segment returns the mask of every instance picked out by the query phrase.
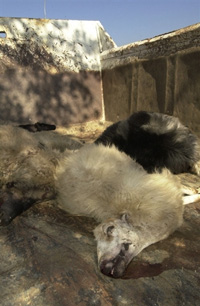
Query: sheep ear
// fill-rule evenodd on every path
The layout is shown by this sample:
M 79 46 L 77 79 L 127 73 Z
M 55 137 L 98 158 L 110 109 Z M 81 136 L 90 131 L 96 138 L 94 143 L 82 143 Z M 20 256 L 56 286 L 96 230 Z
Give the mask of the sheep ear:
M 121 220 L 124 222 L 129 223 L 130 217 L 128 213 L 125 213 L 121 215 Z
M 113 226 L 115 225 L 111 225 L 107 227 L 106 232 L 106 233 L 108 237 L 112 236 L 113 231 L 115 227 Z

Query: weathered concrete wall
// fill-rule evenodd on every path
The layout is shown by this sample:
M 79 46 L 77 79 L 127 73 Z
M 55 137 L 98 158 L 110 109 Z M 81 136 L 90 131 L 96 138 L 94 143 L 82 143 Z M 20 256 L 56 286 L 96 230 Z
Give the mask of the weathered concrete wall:
M 200 23 L 192 26 L 170 33 L 122 47 L 102 52 L 101 56 L 103 85 L 106 120 L 115 121 L 125 118 L 135 111 L 142 110 L 162 112 L 177 116 L 195 132 L 200 135 L 200 36 Z
M 200 24 L 146 40 L 118 48 L 103 28 L 99 22 L 91 21 L 51 20 L 10 18 L 0 18 L 0 45 L 0 120 L 11 121 L 22 123 L 34 123 L 38 121 L 60 125 L 85 122 L 102 118 L 104 114 L 103 109 L 103 103 L 105 108 L 105 119 L 109 121 L 116 121 L 127 117 L 133 112 L 141 109 L 162 112 L 178 116 L 182 121 L 193 129 L 196 133 L 200 134 L 200 41 Z M 103 95 L 102 92 L 102 79 L 103 81 Z
M 39 121 L 61 125 L 66 125 L 72 123 L 78 123 L 100 118 L 102 115 L 102 98 L 99 53 L 116 45 L 103 28 L 99 22 L 93 21 L 79 21 L 9 18 L 0 18 L 0 119 L 9 120 L 24 123 Z

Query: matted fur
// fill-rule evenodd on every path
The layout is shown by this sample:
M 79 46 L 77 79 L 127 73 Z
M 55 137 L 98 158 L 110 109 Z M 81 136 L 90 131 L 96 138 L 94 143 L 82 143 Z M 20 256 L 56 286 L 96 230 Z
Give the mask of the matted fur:
M 109 146 L 114 144 L 119 150 L 124 152 L 134 159 L 139 163 L 150 173 L 167 167 L 171 172 L 176 174 L 184 172 L 194 171 L 199 175 L 199 170 L 196 164 L 200 160 L 199 152 L 199 148 L 196 136 L 175 117 L 163 114 L 150 112 L 141 111 L 135 113 L 125 120 L 120 121 L 108 127 L 96 141 L 95 144 L 102 144 Z
M 123 213 L 128 211 L 135 223 L 138 219 L 146 218 L 164 220 L 169 212 L 175 216 L 173 217 L 175 225 L 180 225 L 182 218 L 182 195 L 179 180 L 167 170 L 163 170 L 162 174 L 158 173 L 151 174 L 147 174 L 144 169 L 124 153 L 118 151 L 116 147 L 106 147 L 102 145 L 97 146 L 93 144 L 85 146 L 75 153 L 61 160 L 56 171 L 56 182 L 58 193 L 59 202 L 62 208 L 74 214 L 82 214 L 94 217 L 100 221 L 110 218 L 115 218 L 120 217 Z

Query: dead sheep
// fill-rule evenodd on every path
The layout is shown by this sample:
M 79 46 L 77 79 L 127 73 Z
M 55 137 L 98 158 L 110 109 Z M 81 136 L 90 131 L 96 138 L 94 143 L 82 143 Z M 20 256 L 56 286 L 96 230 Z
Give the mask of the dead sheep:
M 118 277 L 122 276 L 127 266 L 132 259 L 145 248 L 154 243 L 166 238 L 182 224 L 183 216 L 183 204 L 187 204 L 200 198 L 199 194 L 192 196 L 187 196 L 183 197 L 180 182 L 176 176 L 172 175 L 169 170 L 163 169 L 161 173 L 148 174 L 141 166 L 124 153 L 119 151 L 115 146 L 108 147 L 101 145 L 90 144 L 85 146 L 74 154 L 62 159 L 59 164 L 56 174 L 56 184 L 58 192 L 58 202 L 61 208 L 73 214 L 90 216 L 96 218 L 100 223 L 94 231 L 97 243 L 98 264 L 101 272 L 109 276 Z
M 192 172 L 199 174 L 200 172 L 197 163 L 200 158 L 197 137 L 185 126 L 180 122 L 178 118 L 164 114 L 152 112 L 140 111 L 133 114 L 127 119 L 120 121 L 109 126 L 95 142 L 97 144 L 101 143 L 107 146 L 111 145 L 115 145 L 119 150 L 124 152 L 142 165 L 147 172 L 151 173 L 156 170 L 159 171 L 164 168 L 168 168 L 172 173 L 176 174 L 184 172 Z
M 182 224 L 183 216 L 183 205 L 193 201 L 193 196 L 183 197 L 180 183 L 178 178 L 165 169 L 158 173 L 149 174 L 137 163 L 127 155 L 119 150 L 114 146 L 109 146 L 90 144 L 84 146 L 74 152 L 68 150 L 62 151 L 52 149 L 50 132 L 44 132 L 44 136 L 30 133 L 22 129 L 9 126 L 0 126 L 0 182 L 1 186 L 0 201 L 0 225 L 8 224 L 11 220 L 36 202 L 54 198 L 62 209 L 72 214 L 89 216 L 98 220 L 100 224 L 93 230 L 97 243 L 98 264 L 102 273 L 114 277 L 121 277 L 132 258 L 149 245 L 166 238 Z M 199 198 L 198 193 L 195 199 Z M 58 147 L 59 141 L 56 141 Z

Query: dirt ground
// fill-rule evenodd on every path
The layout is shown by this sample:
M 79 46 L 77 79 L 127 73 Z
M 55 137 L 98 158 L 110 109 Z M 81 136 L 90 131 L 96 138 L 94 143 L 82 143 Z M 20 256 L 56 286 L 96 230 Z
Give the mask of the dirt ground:
M 67 305 L 71 306 L 94 305 L 100 306 L 111 305 L 127 305 L 170 306 L 185 305 L 200 306 L 200 203 L 186 205 L 183 225 L 167 239 L 150 246 L 141 252 L 131 263 L 122 279 L 112 279 L 101 274 L 97 267 L 96 245 L 93 235 L 93 229 L 96 224 L 94 220 L 89 218 L 70 215 L 56 207 L 54 201 L 39 203 L 18 217 L 8 226 L 0 228 L 0 252 L 1 256 L 0 269 L 0 305 L 5 306 L 44 306 Z M 56 132 L 64 134 L 69 134 L 85 142 L 93 142 L 109 123 L 89 123 L 85 125 L 79 125 L 66 129 L 58 127 Z M 189 186 L 199 187 L 199 177 L 189 174 L 181 174 L 180 179 Z

